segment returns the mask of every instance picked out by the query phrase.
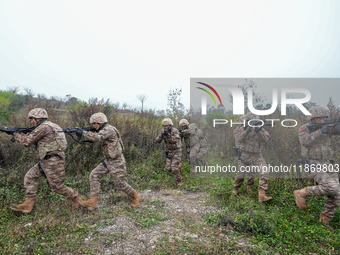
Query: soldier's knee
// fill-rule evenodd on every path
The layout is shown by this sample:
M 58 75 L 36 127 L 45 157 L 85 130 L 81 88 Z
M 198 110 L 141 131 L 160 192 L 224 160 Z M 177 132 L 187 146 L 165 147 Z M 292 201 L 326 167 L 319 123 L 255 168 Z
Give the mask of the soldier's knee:
M 125 182 L 119 181 L 115 181 L 117 182 L 113 182 L 115 183 L 115 187 L 120 190 L 123 190 L 124 189 L 126 185 L 125 186 Z
M 328 183 L 326 184 L 328 185 L 322 185 L 322 189 L 330 195 L 336 196 L 340 196 L 340 193 L 339 186 L 336 182 L 332 181 Z
M 100 180 L 100 176 L 98 174 L 92 173 L 90 175 L 90 181 L 99 181 Z
M 179 175 L 180 173 L 179 169 L 176 169 L 171 172 L 175 175 Z
M 62 194 L 65 187 L 64 184 L 52 184 L 54 185 L 50 185 L 51 189 L 55 192 L 59 194 Z
M 118 177 L 114 178 L 114 183 L 115 187 L 121 190 L 125 187 L 125 181 L 123 176 Z

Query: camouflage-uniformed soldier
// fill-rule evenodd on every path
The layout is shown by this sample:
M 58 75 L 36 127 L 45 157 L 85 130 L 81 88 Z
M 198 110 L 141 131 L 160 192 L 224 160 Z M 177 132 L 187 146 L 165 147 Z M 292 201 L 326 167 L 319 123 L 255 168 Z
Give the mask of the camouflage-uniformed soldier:
M 272 200 L 272 197 L 267 197 L 265 193 L 268 189 L 269 171 L 264 171 L 263 166 L 267 166 L 266 162 L 262 155 L 262 150 L 264 146 L 265 142 L 267 142 L 269 138 L 269 133 L 263 128 L 256 127 L 252 127 L 248 126 L 247 128 L 241 128 L 241 130 L 238 129 L 236 133 L 236 143 L 241 151 L 241 156 L 239 162 L 239 170 L 234 181 L 233 186 L 234 186 L 233 193 L 238 194 L 239 189 L 243 183 L 245 174 L 245 173 L 240 171 L 242 170 L 244 171 L 247 167 L 255 169 L 259 172 L 259 186 L 258 193 L 259 197 L 258 202 L 264 202 Z M 254 173 L 250 171 L 246 174 L 248 174 L 247 191 L 251 193 L 251 186 L 254 182 Z M 255 119 L 259 119 L 260 117 L 250 112 L 245 115 L 245 120 L 247 121 Z M 254 129 L 257 132 L 254 135 Z
M 324 123 L 328 116 L 328 113 L 326 109 L 322 107 L 313 107 L 309 110 L 311 114 L 307 117 L 310 122 L 304 125 L 299 128 L 299 141 L 301 145 L 301 156 L 310 160 L 310 164 L 309 169 L 317 169 L 321 167 L 322 171 L 310 171 L 310 176 L 319 184 L 316 186 L 310 186 L 293 192 L 295 196 L 297 206 L 302 210 L 306 209 L 306 198 L 310 196 L 327 196 L 328 198 L 320 215 L 320 222 L 328 225 L 340 203 L 340 199 L 339 178 L 337 173 L 332 170 L 332 166 L 330 163 L 332 156 L 333 158 L 334 151 L 332 147 L 332 135 L 340 135 L 336 128 L 326 125 L 311 133 L 308 130 L 307 125 L 311 123 Z
M 177 183 L 178 188 L 183 185 L 182 181 L 181 170 L 181 163 L 182 151 L 181 146 L 182 146 L 181 142 L 181 138 L 178 129 L 174 128 L 172 120 L 169 118 L 163 118 L 162 125 L 164 128 L 156 138 L 156 143 L 160 143 L 164 140 L 165 145 L 167 149 L 166 154 L 166 169 L 170 172 L 175 176 Z
M 197 157 L 197 163 L 201 162 L 204 166 L 208 167 L 208 163 L 207 162 L 204 158 L 204 157 L 207 153 L 208 147 L 208 142 L 206 137 L 204 133 L 201 129 L 197 129 L 197 135 L 199 142 L 200 148 L 198 153 L 196 157 Z
M 233 190 L 233 194 L 238 195 L 239 187 L 241 186 L 238 186 L 242 179 L 242 181 L 241 185 L 242 185 L 244 178 L 246 174 L 245 172 L 241 172 L 241 167 L 242 163 L 240 159 L 240 157 L 242 153 L 242 146 L 237 139 L 238 135 L 244 130 L 243 125 L 239 125 L 234 131 L 233 136 L 234 134 L 235 142 L 235 151 L 237 154 L 238 168 L 238 172 L 235 179 L 235 183 L 233 184 L 234 188 Z M 252 185 L 254 184 L 254 180 L 255 174 L 252 172 L 248 172 L 247 175 L 247 191 L 248 193 L 252 193 Z M 246 117 L 246 115 L 242 115 L 239 119 L 240 123 L 244 121 Z
M 199 139 L 197 135 L 197 125 L 193 123 L 189 124 L 188 120 L 184 119 L 183 119 L 179 121 L 180 130 L 181 130 L 180 134 L 181 138 L 184 138 L 184 140 L 186 147 L 187 154 L 189 155 L 190 167 L 192 173 L 196 173 L 195 167 L 197 164 L 197 154 L 198 156 L 200 150 L 200 146 Z
M 30 213 L 34 205 L 37 201 L 36 197 L 37 189 L 38 179 L 44 175 L 47 178 L 49 185 L 54 192 L 65 196 L 72 201 L 72 206 L 71 210 L 78 208 L 80 199 L 78 193 L 63 184 L 66 178 L 64 166 L 65 156 L 64 150 L 66 149 L 67 143 L 64 132 L 57 132 L 58 130 L 62 130 L 57 124 L 47 121 L 48 115 L 45 109 L 40 108 L 36 108 L 27 113 L 32 125 L 37 127 L 28 135 L 14 133 L 14 139 L 18 142 L 26 147 L 35 144 L 40 162 L 32 167 L 26 174 L 24 180 L 24 184 L 26 192 L 25 202 L 20 205 L 9 207 L 15 211 L 19 211 L 25 213 Z
M 91 211 L 93 211 L 99 199 L 100 185 L 100 179 L 105 175 L 109 173 L 112 175 L 114 181 L 115 187 L 123 191 L 132 198 L 132 203 L 131 207 L 137 207 L 141 198 L 134 189 L 130 185 L 125 182 L 126 170 L 126 165 L 124 156 L 122 152 L 124 148 L 122 140 L 119 131 L 114 127 L 108 124 L 107 116 L 103 113 L 99 112 L 94 114 L 90 117 L 90 124 L 93 124 L 94 128 L 96 129 L 97 133 L 85 131 L 79 129 L 76 131 L 76 135 L 83 138 L 88 141 L 97 142 L 101 143 L 102 148 L 105 159 L 90 173 L 90 199 L 87 201 L 80 201 L 79 204 Z

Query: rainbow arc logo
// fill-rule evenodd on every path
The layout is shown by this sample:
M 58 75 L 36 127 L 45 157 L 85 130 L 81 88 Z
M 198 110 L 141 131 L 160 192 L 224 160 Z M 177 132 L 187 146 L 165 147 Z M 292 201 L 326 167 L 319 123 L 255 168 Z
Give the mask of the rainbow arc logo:
M 210 89 L 210 90 L 214 92 L 214 93 L 218 98 L 221 105 L 223 105 L 221 99 L 219 95 L 213 87 L 207 84 L 201 82 L 197 82 L 197 83 L 205 86 Z M 197 88 L 204 91 L 208 94 L 210 95 L 213 100 L 215 104 L 216 107 L 217 105 L 216 101 L 212 93 L 206 89 L 199 87 L 195 87 Z

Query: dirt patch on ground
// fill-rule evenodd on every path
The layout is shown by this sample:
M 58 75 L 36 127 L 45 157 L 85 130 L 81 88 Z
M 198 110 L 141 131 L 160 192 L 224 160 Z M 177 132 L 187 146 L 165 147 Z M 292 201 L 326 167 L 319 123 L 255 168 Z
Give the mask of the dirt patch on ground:
M 246 247 L 251 245 L 247 240 L 238 238 L 225 234 L 221 229 L 212 226 L 208 224 L 206 219 L 219 212 L 218 208 L 207 203 L 208 198 L 208 194 L 204 192 L 194 192 L 175 190 L 164 190 L 158 191 L 146 190 L 140 193 L 142 200 L 138 209 L 130 210 L 128 209 L 130 201 L 126 199 L 126 194 L 116 194 L 116 203 L 114 207 L 117 217 L 105 220 L 94 226 L 96 230 L 83 241 L 89 245 L 94 245 L 93 239 L 96 240 L 98 254 L 151 254 L 157 251 L 167 255 L 166 247 L 177 243 L 184 242 L 194 243 L 198 245 L 204 244 L 209 246 L 211 242 L 211 238 L 218 239 L 223 242 L 232 242 L 238 246 L 241 252 Z M 101 199 L 102 203 L 98 204 L 98 210 L 103 210 L 107 209 L 105 199 Z M 187 253 L 183 250 L 182 255 Z

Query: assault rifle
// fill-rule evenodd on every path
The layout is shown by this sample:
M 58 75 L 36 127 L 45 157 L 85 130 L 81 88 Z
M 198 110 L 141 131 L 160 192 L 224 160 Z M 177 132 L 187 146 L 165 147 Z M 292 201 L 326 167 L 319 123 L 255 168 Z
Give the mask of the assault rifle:
M 332 125 L 336 126 L 337 129 L 340 133 L 340 119 L 336 119 L 332 120 L 326 120 L 325 122 L 321 123 L 311 124 L 307 125 L 309 132 L 311 133 L 317 130 L 317 129 L 322 127 L 323 126 L 328 125 Z
M 307 169 L 309 170 L 305 170 L 306 169 L 306 165 L 308 165 L 309 167 L 310 163 L 310 159 L 308 158 L 304 158 L 302 159 L 298 159 L 297 162 L 301 164 L 302 164 L 303 167 L 305 171 L 308 172 L 310 171 L 308 167 Z
M 163 140 L 164 139 L 165 139 L 167 135 L 168 137 L 168 134 L 171 134 L 172 136 L 172 130 L 170 129 L 171 130 L 166 130 L 165 127 L 161 133 L 162 135 Z
M 249 133 L 252 127 L 256 127 L 255 128 L 253 132 L 254 135 L 256 135 L 258 131 L 260 131 L 264 125 L 265 126 L 272 126 L 274 123 L 271 121 L 264 119 L 266 120 L 250 120 L 248 123 L 250 122 L 251 126 L 248 125 L 244 126 L 244 130 L 249 129 Z M 262 126 L 258 126 L 261 125 L 262 125 Z M 268 123 L 269 122 L 271 123 Z M 248 133 L 248 130 L 247 131 Z
M 63 132 L 69 134 L 72 138 L 72 139 L 78 143 L 81 143 L 88 142 L 92 143 L 92 141 L 82 141 L 80 142 L 81 137 L 77 137 L 79 138 L 77 139 L 71 134 L 74 133 L 78 130 L 87 131 L 95 132 L 96 130 L 95 128 L 87 127 L 82 127 L 80 128 L 67 128 L 62 130 L 58 130 L 58 132 Z
M 32 132 L 37 126 L 32 127 L 21 128 L 15 127 L 0 127 L 0 131 L 4 132 L 10 135 L 12 135 L 17 132 L 27 134 Z M 9 139 L 13 142 L 15 142 L 14 137 L 12 137 Z
M 36 126 L 32 127 L 21 128 L 15 127 L 0 127 L 0 131 L 4 132 L 10 135 L 12 135 L 16 132 L 27 134 L 27 133 L 31 133 L 36 127 Z

